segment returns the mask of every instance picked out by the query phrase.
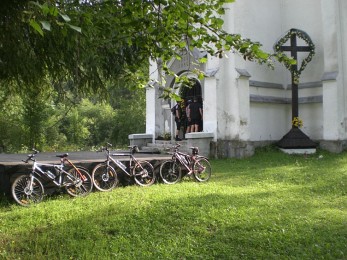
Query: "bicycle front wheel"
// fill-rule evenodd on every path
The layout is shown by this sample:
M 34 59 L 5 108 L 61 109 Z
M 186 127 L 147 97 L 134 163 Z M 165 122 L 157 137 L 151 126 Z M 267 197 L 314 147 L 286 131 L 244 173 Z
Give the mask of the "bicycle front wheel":
M 87 171 L 81 168 L 77 167 L 79 173 L 75 168 L 71 168 L 68 172 L 70 174 L 66 176 L 66 179 L 65 188 L 68 194 L 74 197 L 80 196 L 84 196 L 88 194 L 92 191 L 93 186 L 93 182 L 91 177 Z
M 193 175 L 196 180 L 200 182 L 204 182 L 209 180 L 211 176 L 211 167 L 209 161 L 205 158 L 198 158 L 195 162 L 193 166 Z
M 145 161 L 140 161 L 134 166 L 133 171 L 133 175 L 136 183 L 141 186 L 149 186 L 155 183 L 155 175 L 153 167 L 149 162 Z
M 103 163 L 99 164 L 93 169 L 92 176 L 93 183 L 96 189 L 100 191 L 109 191 L 111 190 L 118 185 L 119 180 L 118 179 L 117 174 L 113 167 L 107 165 L 107 164 Z
M 160 176 L 164 183 L 169 184 L 174 184 L 180 181 L 182 176 L 181 168 L 176 162 L 172 160 L 168 160 L 161 164 L 160 169 Z
M 41 182 L 36 178 L 34 176 L 31 183 L 31 176 L 29 175 L 21 175 L 16 178 L 11 187 L 11 192 L 14 199 L 19 205 L 24 206 L 30 206 L 30 205 L 38 203 L 42 201 L 44 194 L 44 188 Z

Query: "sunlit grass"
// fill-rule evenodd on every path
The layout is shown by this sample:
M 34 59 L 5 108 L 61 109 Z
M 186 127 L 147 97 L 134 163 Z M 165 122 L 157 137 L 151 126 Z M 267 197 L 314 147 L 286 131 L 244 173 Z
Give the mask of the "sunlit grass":
M 189 179 L 175 185 L 158 184 L 147 188 L 135 186 L 119 188 L 107 193 L 93 192 L 89 197 L 73 199 L 65 195 L 47 198 L 39 205 L 29 208 L 24 208 L 2 199 L 0 217 L 0 258 L 9 259 L 187 259 L 347 259 L 347 153 L 337 155 L 319 151 L 316 155 L 288 155 L 269 148 L 258 151 L 255 156 L 247 159 L 212 160 L 213 176 L 209 183 L 197 183 Z

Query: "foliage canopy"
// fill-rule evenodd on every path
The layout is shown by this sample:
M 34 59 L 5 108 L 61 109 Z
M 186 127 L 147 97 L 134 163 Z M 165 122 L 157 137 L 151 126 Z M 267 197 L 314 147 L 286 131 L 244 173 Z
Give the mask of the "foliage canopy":
M 232 50 L 242 55 L 246 59 L 255 60 L 261 63 L 269 63 L 272 56 L 262 51 L 260 43 L 255 43 L 236 34 L 229 34 L 223 30 L 223 21 L 221 17 L 225 11 L 224 6 L 234 0 L 206 0 L 202 1 L 180 0 L 55 0 L 2 0 L 0 4 L 0 84 L 18 92 L 45 80 L 55 83 L 71 81 L 78 91 L 85 92 L 105 90 L 105 82 L 110 79 L 129 79 L 135 84 L 148 82 L 148 75 L 139 70 L 139 64 L 146 64 L 149 58 L 167 61 L 174 57 L 180 58 L 177 50 L 184 48 L 192 49 L 195 47 L 206 51 L 210 54 L 222 57 L 224 52 Z M 55 87 L 62 86 L 56 83 Z

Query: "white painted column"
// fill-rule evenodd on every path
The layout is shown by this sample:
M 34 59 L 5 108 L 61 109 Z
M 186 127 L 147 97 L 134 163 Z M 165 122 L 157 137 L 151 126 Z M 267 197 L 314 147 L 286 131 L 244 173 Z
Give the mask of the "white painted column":
M 239 107 L 239 116 L 240 126 L 239 124 L 240 133 L 239 131 L 240 140 L 248 141 L 250 138 L 250 100 L 249 79 L 251 75 L 245 70 L 243 68 L 242 70 L 238 69 L 237 70 L 239 74 L 239 78 L 237 80 Z
M 221 62 L 223 64 L 222 68 L 220 75 L 220 80 L 218 83 L 218 94 L 219 98 L 218 103 L 219 103 L 218 114 L 218 134 L 220 135 L 220 139 L 229 140 L 240 140 L 239 132 L 240 134 L 239 127 L 240 123 L 239 112 L 239 97 L 238 88 L 236 83 L 237 73 L 235 69 L 235 55 L 230 52 L 228 58 L 224 58 Z M 224 28 L 227 32 L 234 33 L 235 24 L 234 17 L 235 17 L 233 4 L 225 4 L 226 9 L 224 17 Z
M 150 63 L 149 74 L 150 72 L 150 80 L 157 83 L 154 83 L 154 87 L 147 87 L 146 90 L 146 134 L 153 134 L 153 143 L 155 138 L 156 138 L 158 134 L 162 134 L 164 131 L 164 124 L 162 106 L 162 100 L 158 97 L 160 97 L 160 91 L 158 87 L 161 79 L 160 70 L 159 72 L 158 66 L 156 62 L 151 60 Z
M 209 77 L 205 78 L 204 87 L 204 98 L 203 117 L 203 131 L 209 133 L 213 133 L 214 135 L 213 141 L 217 141 L 217 90 L 216 79 L 213 75 L 213 77 Z
M 342 76 L 343 72 L 341 66 L 341 32 L 339 10 L 339 0 L 321 0 L 323 33 L 324 63 L 323 88 L 323 140 L 340 140 L 346 137 L 345 130 L 346 125 L 345 112 L 345 93 L 342 82 Z

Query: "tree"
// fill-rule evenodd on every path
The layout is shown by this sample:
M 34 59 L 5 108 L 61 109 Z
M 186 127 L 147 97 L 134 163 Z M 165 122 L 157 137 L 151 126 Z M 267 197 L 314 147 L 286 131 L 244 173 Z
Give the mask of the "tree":
M 240 35 L 227 33 L 222 29 L 223 21 L 220 16 L 224 14 L 224 4 L 233 2 L 233 0 L 207 0 L 201 1 L 181 0 L 39 0 L 35 2 L 27 0 L 2 0 L 0 6 L 0 83 L 3 89 L 9 87 L 5 83 L 11 82 L 12 90 L 19 92 L 27 88 L 32 88 L 44 80 L 55 83 L 71 81 L 81 93 L 106 91 L 106 82 L 111 79 L 128 79 L 135 84 L 147 84 L 148 76 L 139 69 L 139 64 L 147 63 L 148 59 L 161 59 L 165 62 L 174 57 L 179 58 L 179 50 L 183 47 L 204 49 L 212 55 L 223 56 L 224 51 L 234 50 L 242 55 L 246 59 L 255 60 L 261 63 L 271 63 L 272 55 L 262 52 L 260 44 L 244 39 Z

